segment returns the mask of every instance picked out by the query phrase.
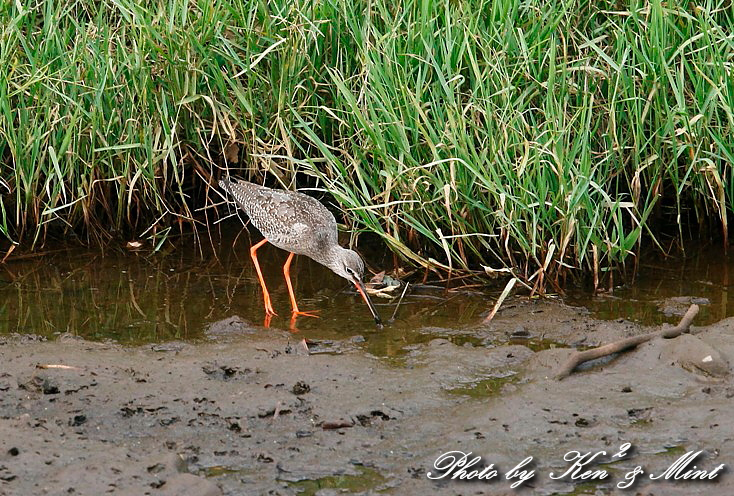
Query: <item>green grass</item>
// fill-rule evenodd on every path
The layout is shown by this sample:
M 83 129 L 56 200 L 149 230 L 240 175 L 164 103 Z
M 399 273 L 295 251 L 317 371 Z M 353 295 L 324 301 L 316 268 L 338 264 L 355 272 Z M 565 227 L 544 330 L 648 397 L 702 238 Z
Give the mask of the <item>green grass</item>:
M 621 8 L 617 2 L 417 1 L 154 1 L 142 6 L 128 0 L 44 2 L 4 2 L 0 14 L 0 232 L 11 241 L 39 240 L 60 226 L 101 240 L 116 235 L 152 237 L 158 244 L 175 224 L 207 225 L 217 218 L 215 181 L 225 170 L 288 187 L 305 175 L 338 203 L 350 228 L 375 233 L 412 265 L 459 270 L 510 267 L 520 279 L 540 289 L 561 284 L 566 275 L 600 271 L 625 263 L 672 221 L 682 239 L 699 225 L 715 225 L 725 237 L 734 194 L 731 165 L 734 161 L 734 14 L 730 1 L 633 3 Z

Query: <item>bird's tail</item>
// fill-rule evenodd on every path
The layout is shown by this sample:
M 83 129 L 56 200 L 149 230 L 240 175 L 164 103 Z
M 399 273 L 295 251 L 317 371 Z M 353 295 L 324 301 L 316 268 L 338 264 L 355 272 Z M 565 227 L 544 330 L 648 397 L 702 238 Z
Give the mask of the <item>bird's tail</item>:
M 247 212 L 248 197 L 250 196 L 250 189 L 246 186 L 252 184 L 245 181 L 232 180 L 228 178 L 219 180 L 219 186 L 233 198 L 238 206 Z
M 231 193 L 232 187 L 233 184 L 237 184 L 235 182 L 227 178 L 223 179 L 220 179 L 218 183 L 220 187 L 221 188 L 225 191 Z

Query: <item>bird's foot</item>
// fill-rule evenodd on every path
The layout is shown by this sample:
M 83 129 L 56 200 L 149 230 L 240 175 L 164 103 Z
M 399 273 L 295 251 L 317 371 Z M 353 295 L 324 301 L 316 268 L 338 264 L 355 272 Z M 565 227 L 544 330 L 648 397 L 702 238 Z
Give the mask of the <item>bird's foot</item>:
M 273 316 L 277 316 L 277 315 L 269 301 L 265 301 L 265 316 L 264 320 L 263 327 L 268 328 L 270 327 L 271 321 Z
M 303 312 L 298 310 L 293 310 L 291 315 L 290 322 L 290 330 L 293 332 L 299 332 L 296 326 L 297 318 L 300 316 L 306 316 L 308 317 L 321 318 L 317 315 L 313 313 L 318 311 L 307 312 Z
M 271 303 L 269 297 L 267 300 L 266 298 L 264 305 L 266 316 L 270 317 L 274 316 L 278 316 L 274 309 Z
M 320 318 L 320 316 L 314 314 L 318 312 L 318 310 L 310 311 L 305 312 L 297 310 L 292 311 L 292 318 L 295 318 L 299 316 L 304 316 L 316 318 Z

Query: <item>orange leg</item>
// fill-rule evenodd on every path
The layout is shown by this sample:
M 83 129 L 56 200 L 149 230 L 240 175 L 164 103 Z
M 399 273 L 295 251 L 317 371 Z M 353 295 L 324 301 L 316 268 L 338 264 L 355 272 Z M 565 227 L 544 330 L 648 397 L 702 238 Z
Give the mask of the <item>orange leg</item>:
M 256 253 L 257 249 L 268 241 L 264 238 L 262 241 L 251 247 L 250 251 L 263 293 L 265 311 L 266 313 L 266 318 L 273 315 L 277 315 L 272 306 L 269 293 L 266 286 L 260 267 L 258 262 Z
M 308 316 L 313 317 L 319 317 L 311 312 L 303 312 L 299 311 L 297 303 L 290 278 L 290 265 L 293 258 L 295 254 L 291 252 L 284 265 L 283 270 L 287 285 L 292 306 L 292 318 L 298 315 Z

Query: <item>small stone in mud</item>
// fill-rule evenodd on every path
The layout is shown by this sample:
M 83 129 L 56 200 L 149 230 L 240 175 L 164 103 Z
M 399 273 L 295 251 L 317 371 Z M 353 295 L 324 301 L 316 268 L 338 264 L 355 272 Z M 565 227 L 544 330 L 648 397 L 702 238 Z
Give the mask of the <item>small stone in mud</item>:
M 235 420 L 229 419 L 225 419 L 228 423 L 228 430 L 238 433 L 242 431 L 242 428 L 239 422 Z
M 18 448 L 16 447 L 12 447 L 7 451 L 8 455 L 13 456 L 18 456 L 20 452 Z
M 360 335 L 354 335 L 356 336 L 352 336 L 349 341 L 352 343 L 364 343 L 366 340 L 364 336 Z
M 43 379 L 41 386 L 41 391 L 45 394 L 58 394 L 60 391 L 59 386 L 57 381 L 51 378 L 47 377 Z
M 302 395 L 307 393 L 311 391 L 310 385 L 302 381 L 298 381 L 292 388 L 292 393 L 296 395 Z
M 588 427 L 591 425 L 589 421 L 585 418 L 581 417 L 582 418 L 577 419 L 574 424 L 577 427 Z
M 298 431 L 296 431 L 296 437 L 299 438 L 313 437 L 313 433 L 312 431 L 300 430 Z
M 621 392 L 624 393 L 628 393 L 632 392 L 632 388 L 630 386 L 626 386 L 622 388 Z
M 340 419 L 335 421 L 326 421 L 322 423 L 322 429 L 327 430 L 334 430 L 344 428 L 350 428 L 354 426 L 354 422 L 348 420 Z
M 70 419 L 68 423 L 69 426 L 74 427 L 80 426 L 86 423 L 87 419 L 86 415 L 80 414 L 79 414 Z
M 519 325 L 521 326 L 517 326 L 510 336 L 510 339 L 527 339 L 531 337 L 531 336 L 530 332 L 526 330 L 523 326 Z

